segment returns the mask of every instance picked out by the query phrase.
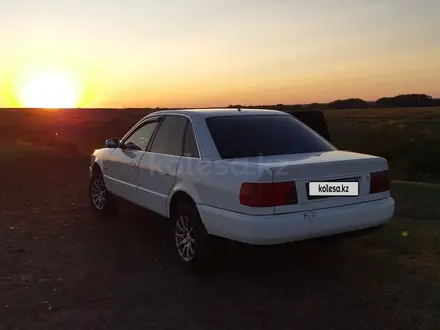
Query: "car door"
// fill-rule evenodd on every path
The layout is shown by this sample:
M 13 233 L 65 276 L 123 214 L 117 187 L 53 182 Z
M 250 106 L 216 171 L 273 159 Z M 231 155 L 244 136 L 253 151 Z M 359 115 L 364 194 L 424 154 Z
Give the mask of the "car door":
M 150 140 L 159 122 L 159 118 L 155 118 L 141 123 L 121 141 L 120 147 L 114 150 L 104 168 L 104 175 L 108 190 L 114 194 L 134 203 L 137 203 L 137 180 L 139 163 L 144 154 Z
M 151 143 L 139 165 L 138 188 L 138 204 L 156 213 L 166 216 L 167 212 L 167 198 L 176 180 L 176 175 L 179 162 L 181 158 L 184 134 L 188 120 L 186 117 L 178 115 L 166 115 L 162 121 Z

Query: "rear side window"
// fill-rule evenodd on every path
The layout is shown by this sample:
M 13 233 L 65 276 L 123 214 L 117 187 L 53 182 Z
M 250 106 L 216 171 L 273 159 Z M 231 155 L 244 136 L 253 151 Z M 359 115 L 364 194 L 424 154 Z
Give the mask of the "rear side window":
M 198 158 L 200 157 L 198 150 L 196 141 L 193 129 L 191 122 L 188 121 L 188 124 L 186 129 L 184 143 L 183 152 L 183 156 L 187 157 Z
M 181 155 L 185 128 L 188 121 L 185 117 L 181 116 L 173 116 L 169 115 L 171 116 L 166 116 L 160 126 L 151 146 L 150 151 L 156 153 L 172 155 Z
M 206 119 L 207 125 L 220 155 L 223 159 L 264 156 L 318 152 L 322 152 L 335 150 L 335 148 L 318 134 L 290 115 L 257 115 L 253 116 L 227 116 L 211 117 Z

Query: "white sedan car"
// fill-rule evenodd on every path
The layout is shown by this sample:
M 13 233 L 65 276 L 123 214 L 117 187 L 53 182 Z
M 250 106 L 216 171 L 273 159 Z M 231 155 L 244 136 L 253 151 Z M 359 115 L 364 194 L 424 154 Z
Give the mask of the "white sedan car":
M 201 110 L 176 110 L 155 112 L 143 118 L 121 139 L 108 139 L 105 148 L 96 150 L 91 157 L 90 170 L 90 197 L 92 208 L 99 213 L 107 214 L 115 208 L 116 196 L 175 221 L 174 231 L 176 254 L 184 264 L 191 266 L 199 264 L 208 258 L 211 238 L 217 236 L 249 244 L 262 245 L 290 242 L 380 226 L 393 216 L 395 204 L 390 195 L 390 184 L 387 161 L 380 157 L 338 150 L 314 131 L 290 115 L 283 112 L 271 110 L 219 109 Z

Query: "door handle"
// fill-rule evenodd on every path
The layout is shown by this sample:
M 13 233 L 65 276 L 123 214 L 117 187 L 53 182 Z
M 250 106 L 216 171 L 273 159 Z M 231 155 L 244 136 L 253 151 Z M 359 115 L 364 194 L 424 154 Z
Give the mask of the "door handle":
M 133 171 L 136 167 L 136 164 L 134 163 L 130 163 L 130 167 L 132 168 Z

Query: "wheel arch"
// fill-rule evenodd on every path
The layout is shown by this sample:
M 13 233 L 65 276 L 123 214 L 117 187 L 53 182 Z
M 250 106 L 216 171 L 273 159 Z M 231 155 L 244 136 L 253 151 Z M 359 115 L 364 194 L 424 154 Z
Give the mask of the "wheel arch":
M 100 154 L 102 154 L 102 151 L 100 149 L 99 151 L 95 151 L 95 153 L 91 155 L 90 164 L 90 176 L 91 178 L 93 174 L 97 172 L 94 171 L 100 170 L 103 175 L 104 171 L 104 166 L 102 157 L 100 157 Z
M 176 207 L 180 202 L 187 202 L 193 204 L 197 209 L 197 199 L 193 197 L 195 195 L 193 195 L 187 191 L 182 189 L 176 189 L 172 191 L 172 194 L 170 194 L 170 198 L 168 199 L 167 212 L 167 217 L 170 218 L 172 217 L 172 214 Z
M 91 176 L 93 177 L 98 174 L 100 173 L 102 174 L 103 172 L 102 167 L 99 163 L 95 161 L 92 166 Z

